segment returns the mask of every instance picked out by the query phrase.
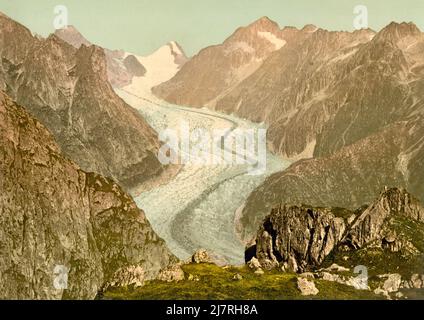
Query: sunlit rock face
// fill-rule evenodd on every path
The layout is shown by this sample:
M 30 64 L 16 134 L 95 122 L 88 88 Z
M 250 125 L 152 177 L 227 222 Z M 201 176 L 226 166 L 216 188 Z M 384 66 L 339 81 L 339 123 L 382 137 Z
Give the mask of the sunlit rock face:
M 74 163 L 63 156 L 49 131 L 38 121 L 0 91 L 0 244 L 0 299 L 93 299 L 104 286 L 111 282 L 115 285 L 128 284 L 118 282 L 125 270 L 127 279 L 132 271 L 138 271 L 131 276 L 137 276 L 137 283 L 142 283 L 146 280 L 155 278 L 159 271 L 177 260 L 167 248 L 164 242 L 152 229 L 144 214 L 127 194 L 114 181 L 94 173 L 86 173 Z M 57 267 L 68 269 L 67 290 L 57 286 Z
M 310 32 L 306 30 L 302 31 L 292 28 L 285 28 L 281 30 L 278 24 L 264 17 L 247 26 L 239 28 L 227 39 L 221 44 L 208 47 L 203 49 L 186 63 L 172 79 L 153 88 L 154 94 L 172 103 L 189 106 L 200 107 L 207 105 L 213 107 L 218 99 L 259 68 L 265 59 L 277 50 L 283 47 L 297 34 Z

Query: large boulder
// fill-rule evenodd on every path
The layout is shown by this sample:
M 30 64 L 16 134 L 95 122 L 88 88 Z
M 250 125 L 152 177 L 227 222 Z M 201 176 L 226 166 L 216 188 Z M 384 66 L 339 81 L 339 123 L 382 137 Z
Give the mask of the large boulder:
M 159 276 L 158 274 L 157 280 L 161 281 L 170 282 L 176 282 L 181 281 L 185 279 L 185 275 L 184 272 L 181 267 L 179 263 L 174 265 L 170 266 L 160 271 Z
M 316 287 L 314 282 L 303 277 L 299 277 L 301 278 L 297 278 L 297 287 L 300 291 L 302 295 L 307 296 L 312 295 L 316 295 L 320 292 L 319 291 Z

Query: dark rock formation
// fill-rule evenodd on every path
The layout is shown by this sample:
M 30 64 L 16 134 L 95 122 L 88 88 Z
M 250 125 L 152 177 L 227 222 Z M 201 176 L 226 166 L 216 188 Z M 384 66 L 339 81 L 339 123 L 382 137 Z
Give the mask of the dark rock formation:
M 332 209 L 310 208 L 303 206 L 286 206 L 274 210 L 265 220 L 257 235 L 256 242 L 256 256 L 263 268 L 270 269 L 287 264 L 283 267 L 292 271 L 303 271 L 310 267 L 315 267 L 320 265 L 328 254 L 333 250 L 343 237 L 346 227 L 346 223 L 343 218 L 337 217 Z
M 75 164 L 63 156 L 49 131 L 7 96 L 0 91 L 0 299 L 92 299 L 106 284 L 122 285 L 142 282 L 156 277 L 160 270 L 175 262 L 176 258 L 168 250 L 163 240 L 158 237 L 152 229 L 143 212 L 139 210 L 133 200 L 113 181 L 97 174 L 84 172 Z M 56 266 L 63 266 L 69 270 L 67 289 L 58 289 L 54 286 Z

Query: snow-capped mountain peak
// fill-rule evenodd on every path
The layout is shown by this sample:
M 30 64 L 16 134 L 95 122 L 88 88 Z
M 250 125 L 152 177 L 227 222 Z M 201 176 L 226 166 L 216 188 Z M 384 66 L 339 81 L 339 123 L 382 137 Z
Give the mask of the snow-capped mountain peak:
M 118 88 L 125 88 L 133 92 L 145 92 L 150 95 L 150 88 L 168 80 L 173 77 L 176 73 L 188 60 L 181 46 L 175 41 L 172 41 L 162 46 L 148 56 L 140 56 L 124 51 L 104 49 L 107 62 L 109 80 L 113 87 Z M 78 49 L 81 45 L 89 46 L 93 45 L 73 26 L 71 25 L 62 29 L 56 30 L 55 35 Z
M 143 76 L 133 78 L 130 84 L 122 88 L 125 91 L 140 97 L 148 98 L 152 98 L 151 92 L 151 88 L 169 80 L 173 77 L 188 60 L 181 46 L 176 41 L 172 41 L 157 49 L 155 52 L 147 56 L 135 56 L 141 65 L 145 66 L 146 72 Z M 128 52 L 126 55 L 130 55 Z

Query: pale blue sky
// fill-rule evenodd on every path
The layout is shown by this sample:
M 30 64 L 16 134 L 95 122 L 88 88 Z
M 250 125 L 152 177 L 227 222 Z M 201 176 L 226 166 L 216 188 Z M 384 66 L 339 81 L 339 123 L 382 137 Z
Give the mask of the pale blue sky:
M 284 26 L 288 25 L 300 27 L 310 23 L 331 30 L 352 30 L 354 5 L 367 5 L 369 12 L 369 26 L 377 31 L 392 21 L 413 21 L 424 31 L 424 0 L 302 0 L 291 1 L 287 0 L 123 0 L 119 1 L 103 0 L 82 1 L 78 0 L 0 0 L 0 10 L 28 27 L 33 31 L 45 36 L 53 31 L 53 8 L 57 5 L 66 5 L 69 10 L 69 23 L 75 25 L 90 41 L 111 49 L 123 49 L 140 54 L 147 54 L 169 41 L 174 40 L 180 43 L 189 56 L 202 48 L 212 44 L 220 43 L 239 26 L 246 25 L 262 16 L 267 16 Z

